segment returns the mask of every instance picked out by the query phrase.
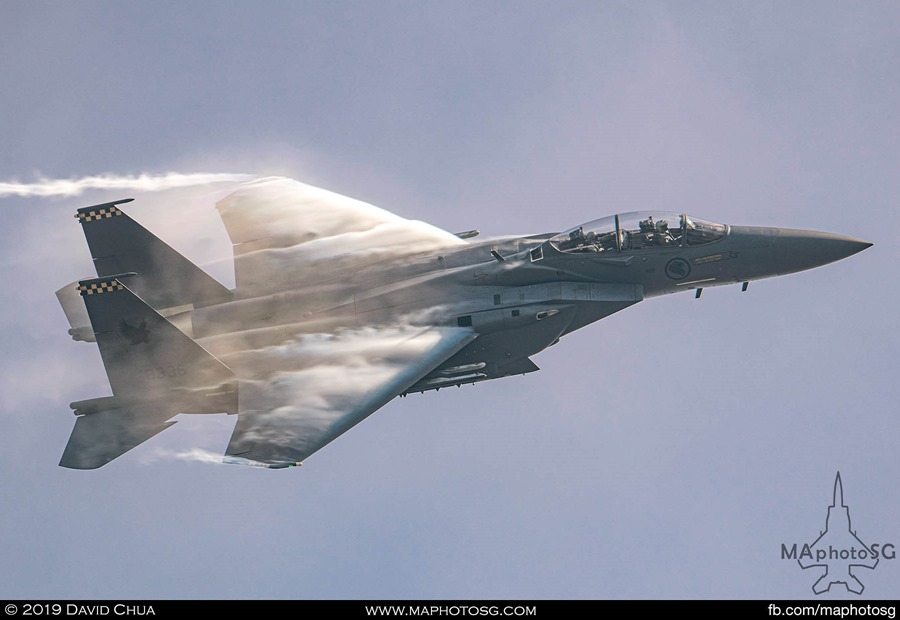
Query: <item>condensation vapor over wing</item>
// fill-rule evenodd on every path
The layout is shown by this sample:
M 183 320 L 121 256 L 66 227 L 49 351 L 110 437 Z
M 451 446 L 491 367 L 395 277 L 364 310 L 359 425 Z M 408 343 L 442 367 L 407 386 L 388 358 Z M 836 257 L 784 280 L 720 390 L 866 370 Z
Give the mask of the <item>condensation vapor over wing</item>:
M 351 274 L 380 261 L 398 258 L 437 248 L 464 245 L 464 241 L 454 235 L 423 222 L 405 219 L 370 204 L 285 178 L 265 178 L 245 183 L 217 204 L 234 247 L 237 290 L 251 288 L 260 292 L 282 288 L 286 284 L 293 286 L 325 282 Z

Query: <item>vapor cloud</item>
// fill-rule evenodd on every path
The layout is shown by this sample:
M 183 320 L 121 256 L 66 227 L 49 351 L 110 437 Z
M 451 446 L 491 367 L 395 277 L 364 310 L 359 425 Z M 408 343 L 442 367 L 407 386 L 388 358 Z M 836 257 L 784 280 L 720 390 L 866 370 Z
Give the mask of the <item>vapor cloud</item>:
M 158 191 L 191 186 L 225 182 L 243 182 L 253 179 L 255 175 L 245 174 L 217 173 L 181 173 L 171 172 L 159 175 L 143 174 L 130 176 L 110 175 L 101 175 L 70 179 L 55 179 L 41 178 L 34 183 L 0 182 L 0 197 L 16 196 L 27 197 L 76 196 L 88 190 L 109 190 L 116 189 L 142 191 Z
M 369 204 L 286 178 L 271 177 L 243 183 L 215 204 L 232 244 L 237 284 L 235 298 L 226 303 L 199 305 L 186 317 L 157 307 L 188 336 L 164 335 L 162 318 L 149 317 L 148 331 L 160 335 L 155 347 L 135 348 L 123 340 L 109 341 L 104 357 L 118 360 L 107 370 L 114 393 L 140 395 L 123 409 L 136 419 L 114 427 L 124 413 L 105 422 L 97 412 L 83 419 L 71 460 L 76 465 L 106 462 L 164 429 L 162 414 L 175 414 L 190 391 L 199 403 L 225 383 L 237 386 L 236 402 L 222 404 L 222 411 L 240 412 L 225 461 L 278 467 L 300 462 L 394 398 L 475 337 L 472 331 L 447 322 L 452 313 L 437 310 L 445 296 L 441 278 L 431 279 L 431 272 L 446 273 L 428 251 L 453 252 L 468 245 L 455 235 L 421 222 L 408 220 Z M 177 452 L 157 450 L 151 457 L 221 464 L 223 456 L 199 449 Z M 235 175 L 177 175 L 157 182 L 233 180 Z M 203 291 L 179 290 L 170 300 L 175 308 L 203 298 Z M 170 367 L 184 371 L 159 377 L 145 370 Z M 169 259 L 164 256 L 146 268 L 166 271 Z M 132 326 L 148 320 L 137 315 L 126 317 Z M 187 337 L 194 338 L 203 349 L 187 348 Z M 93 457 L 77 460 L 78 449 Z M 109 327 L 91 326 L 98 333 Z M 117 260 L 128 262 L 126 251 Z
M 216 204 L 234 247 L 235 269 L 238 287 L 257 291 L 281 290 L 288 284 L 294 289 L 324 281 L 347 280 L 380 261 L 398 260 L 424 251 L 465 246 L 466 242 L 450 233 L 423 222 L 406 219 L 370 204 L 287 178 L 269 177 L 242 184 Z M 365 286 L 372 287 L 371 279 L 367 279 Z
M 223 464 L 223 458 L 222 454 L 208 451 L 201 448 L 193 448 L 181 451 L 171 450 L 161 448 L 157 448 L 144 454 L 142 462 L 148 464 L 164 460 L 174 460 L 194 462 L 199 462 L 209 464 L 219 465 Z

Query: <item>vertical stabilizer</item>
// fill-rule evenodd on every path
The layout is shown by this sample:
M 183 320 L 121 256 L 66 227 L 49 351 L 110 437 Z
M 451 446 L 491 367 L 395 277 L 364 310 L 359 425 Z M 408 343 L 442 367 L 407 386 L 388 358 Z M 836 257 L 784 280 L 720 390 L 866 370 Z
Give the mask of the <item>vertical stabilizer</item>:
M 81 224 L 99 277 L 125 273 L 136 273 L 139 277 L 129 284 L 147 303 L 155 308 L 163 308 L 228 299 L 232 293 L 208 274 L 124 213 L 118 206 L 133 199 L 125 199 L 78 209 L 75 216 Z
M 124 402 L 165 401 L 179 408 L 180 412 L 227 411 L 233 409 L 228 403 L 228 394 L 233 391 L 234 374 L 220 361 L 151 307 L 124 285 L 119 276 L 79 281 L 78 289 L 84 301 L 114 395 Z

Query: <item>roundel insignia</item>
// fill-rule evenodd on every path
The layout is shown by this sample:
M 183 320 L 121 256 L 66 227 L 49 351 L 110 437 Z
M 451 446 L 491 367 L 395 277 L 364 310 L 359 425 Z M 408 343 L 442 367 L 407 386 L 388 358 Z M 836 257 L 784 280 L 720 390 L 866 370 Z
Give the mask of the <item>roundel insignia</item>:
M 684 258 L 674 258 L 667 263 L 665 269 L 666 275 L 672 279 L 677 280 L 683 279 L 691 273 L 691 266 Z

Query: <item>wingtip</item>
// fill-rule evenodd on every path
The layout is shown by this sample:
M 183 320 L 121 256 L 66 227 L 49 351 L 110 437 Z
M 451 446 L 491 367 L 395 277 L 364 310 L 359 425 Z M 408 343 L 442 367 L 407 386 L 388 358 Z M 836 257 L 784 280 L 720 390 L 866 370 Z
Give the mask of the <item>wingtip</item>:
M 266 463 L 242 457 L 236 456 L 225 455 L 222 460 L 223 463 L 270 469 L 284 469 L 302 466 L 302 462 L 292 462 L 270 463 Z
M 271 469 L 285 469 L 294 467 L 298 467 L 302 466 L 302 462 L 289 462 L 285 463 L 274 463 L 264 464 L 265 467 Z

